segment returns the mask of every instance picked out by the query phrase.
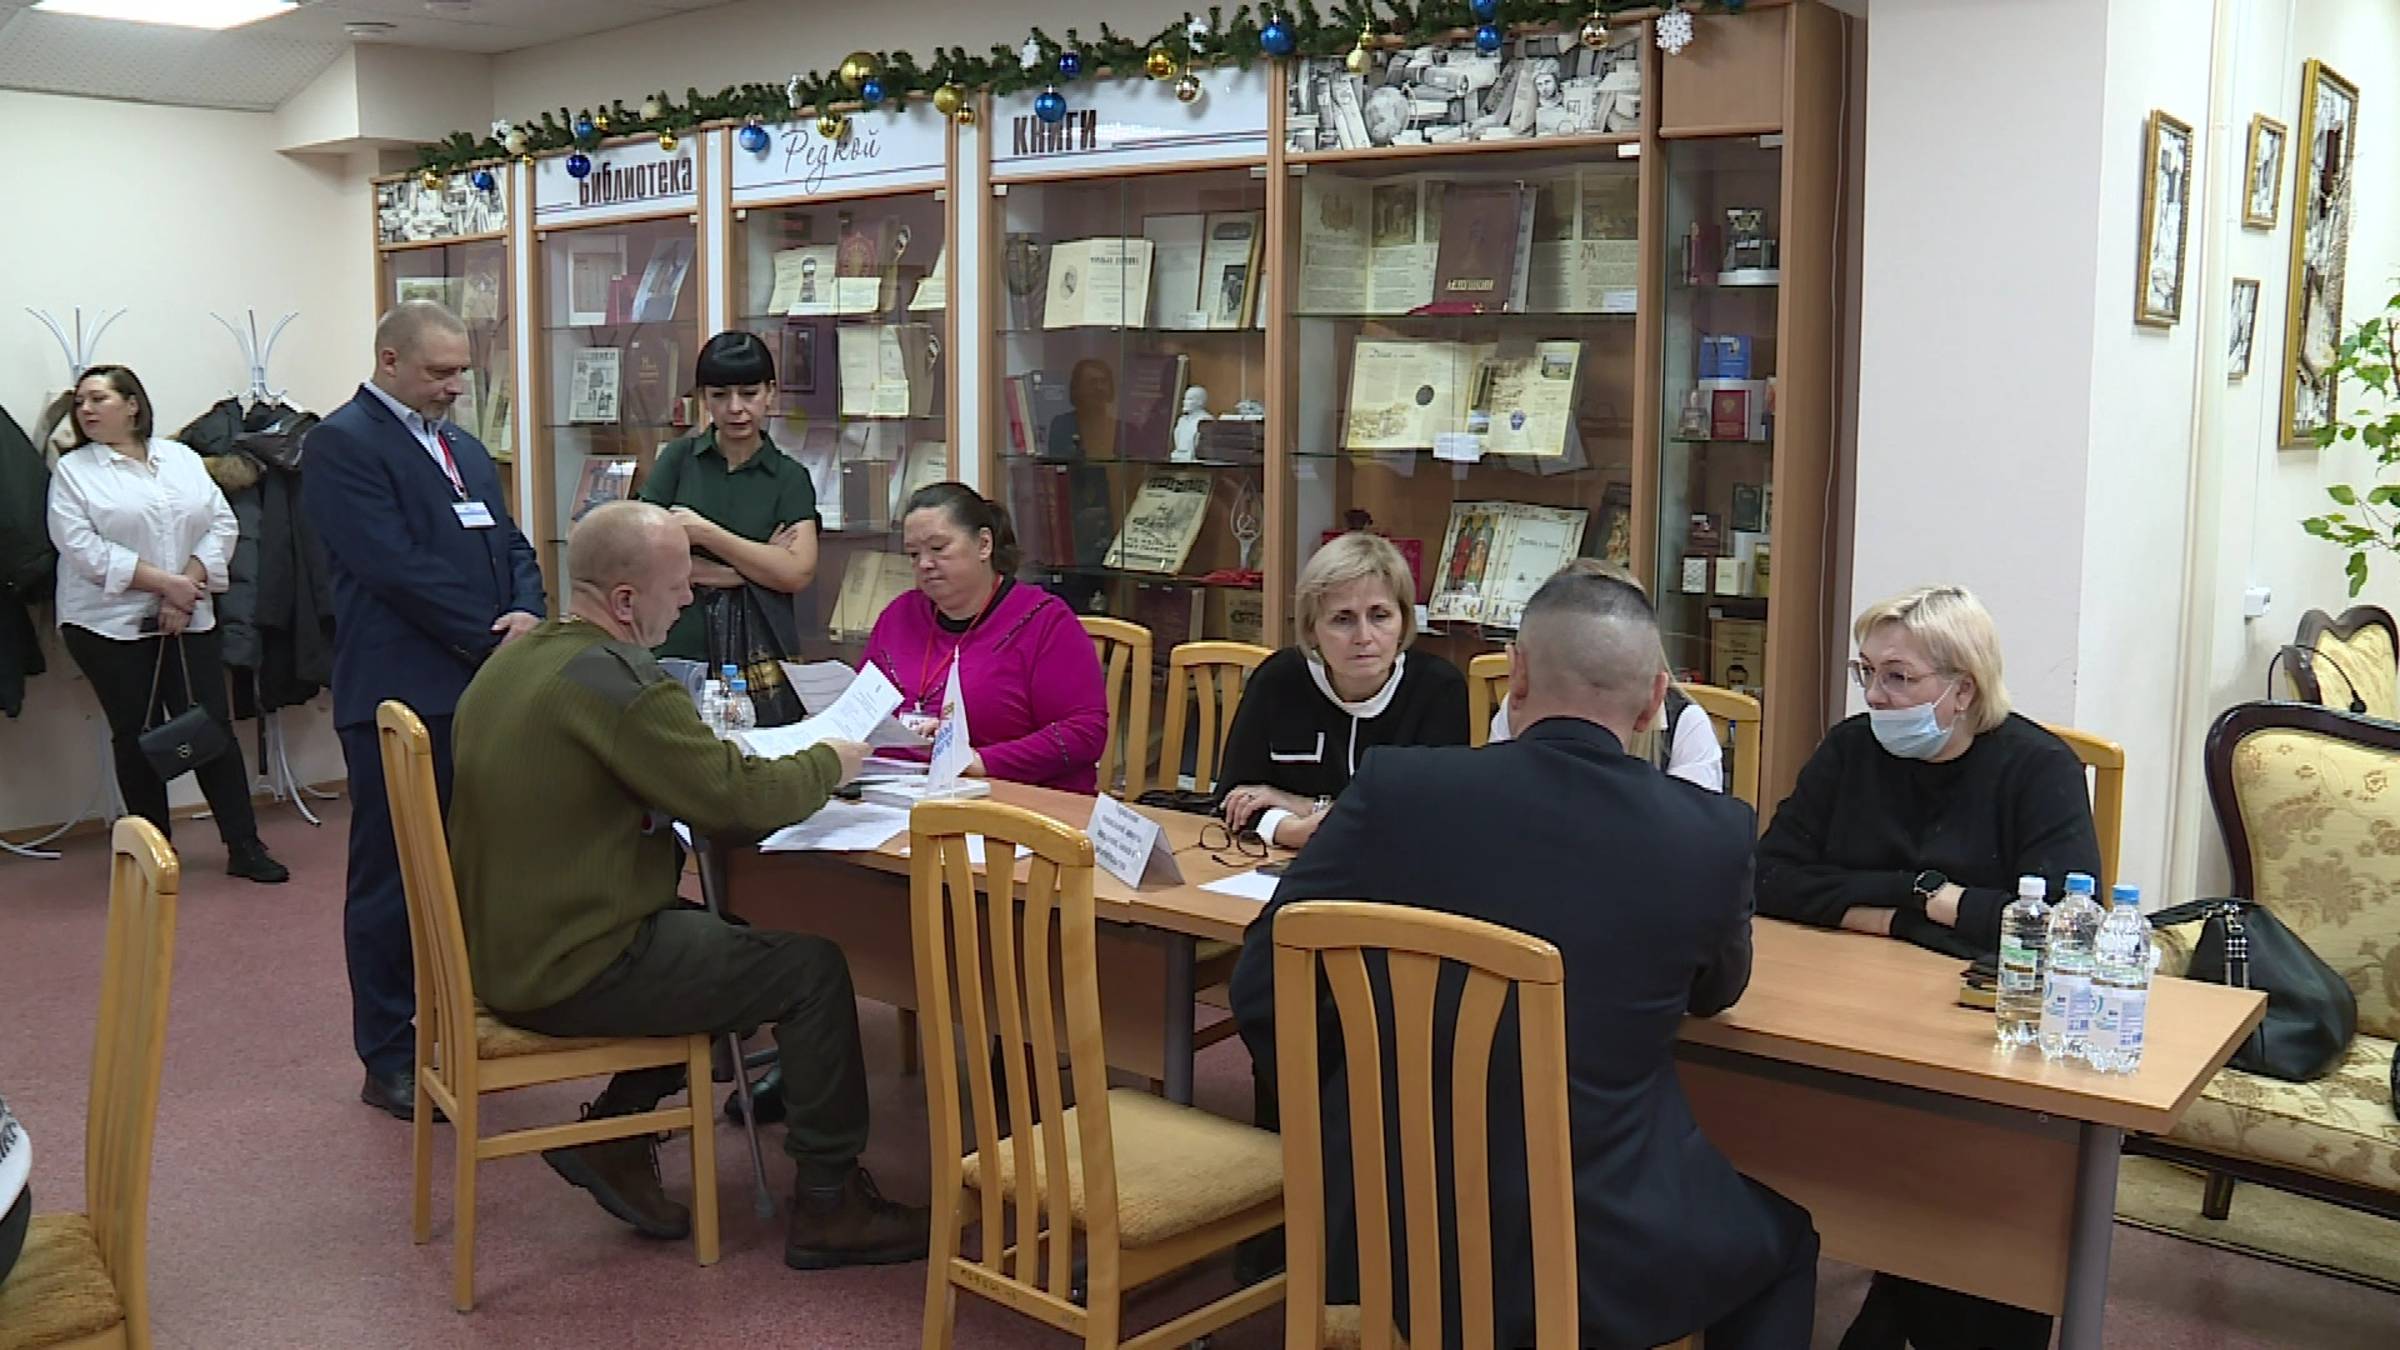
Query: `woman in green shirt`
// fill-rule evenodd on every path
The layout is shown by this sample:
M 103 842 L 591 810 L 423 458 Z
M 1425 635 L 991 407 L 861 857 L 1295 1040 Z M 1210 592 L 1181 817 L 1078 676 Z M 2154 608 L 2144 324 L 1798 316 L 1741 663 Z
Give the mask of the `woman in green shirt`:
M 638 497 L 669 510 L 686 532 L 694 556 L 692 582 L 695 595 L 656 654 L 701 661 L 727 658 L 709 650 L 706 614 L 727 593 L 754 585 L 783 657 L 796 655 L 796 626 L 791 598 L 810 584 L 817 564 L 819 519 L 813 485 L 805 468 L 782 453 L 764 429 L 777 382 L 773 354 L 763 339 L 747 331 L 727 331 L 712 338 L 699 353 L 695 380 L 710 428 L 661 447 Z M 730 659 L 745 663 L 752 653 L 740 651 Z

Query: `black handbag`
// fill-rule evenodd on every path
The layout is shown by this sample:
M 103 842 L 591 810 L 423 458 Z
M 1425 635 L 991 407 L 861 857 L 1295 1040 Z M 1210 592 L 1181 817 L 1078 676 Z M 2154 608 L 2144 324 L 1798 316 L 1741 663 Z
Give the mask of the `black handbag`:
M 2333 1069 L 2349 1048 L 2357 1023 L 2356 995 L 2345 980 L 2263 906 L 2236 897 L 2196 900 L 2149 915 L 2156 929 L 2200 920 L 2202 925 L 2186 977 L 2265 992 L 2269 1003 L 2259 1027 L 2231 1058 L 2232 1067 L 2293 1082 L 2313 1081 Z
M 795 635 L 784 630 L 792 625 L 778 625 L 765 597 L 772 596 L 789 614 L 789 599 L 749 583 L 736 587 L 710 589 L 698 603 L 703 605 L 704 630 L 711 674 L 730 664 L 745 678 L 760 729 L 792 725 L 806 718 L 805 708 L 787 679 L 781 663 L 796 653 Z
M 232 748 L 231 733 L 198 703 L 181 635 L 172 639 L 184 670 L 185 710 L 141 732 L 136 741 L 163 783 L 169 782 L 212 761 Z M 157 710 L 168 639 L 162 638 L 145 720 Z

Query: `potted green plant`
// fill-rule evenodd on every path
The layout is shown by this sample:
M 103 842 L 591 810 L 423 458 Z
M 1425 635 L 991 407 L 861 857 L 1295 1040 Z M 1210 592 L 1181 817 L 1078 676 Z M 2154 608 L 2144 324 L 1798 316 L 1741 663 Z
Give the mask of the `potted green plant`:
M 2355 598 L 2366 583 L 2370 550 L 2400 553 L 2400 482 L 2390 481 L 2395 464 L 2400 464 L 2400 383 L 2395 382 L 2395 352 L 2400 349 L 2400 294 L 2393 295 L 2382 312 L 2369 318 L 2340 343 L 2333 369 L 2337 390 L 2343 381 L 2353 381 L 2368 393 L 2367 403 L 2348 419 L 2336 414 L 2312 434 L 2319 449 L 2341 442 L 2361 442 L 2375 451 L 2378 482 L 2364 491 L 2351 484 L 2330 484 L 2326 493 L 2340 509 L 2302 520 L 2303 530 L 2349 551 L 2346 567 L 2349 594 Z

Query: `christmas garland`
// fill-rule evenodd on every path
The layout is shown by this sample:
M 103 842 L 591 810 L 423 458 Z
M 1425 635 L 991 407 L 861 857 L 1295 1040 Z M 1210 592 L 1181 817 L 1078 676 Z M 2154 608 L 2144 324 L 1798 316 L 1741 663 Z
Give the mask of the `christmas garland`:
M 1186 101 L 1199 95 L 1194 70 L 1230 65 L 1245 70 L 1260 59 L 1334 57 L 1390 44 L 1421 45 L 1470 30 L 1483 50 L 1497 51 L 1510 28 L 1553 28 L 1582 24 L 1588 41 L 1613 19 L 1661 13 L 1661 0 L 1336 0 L 1322 11 L 1310 0 L 1255 9 L 1244 3 L 1227 19 L 1219 6 L 1202 18 L 1188 14 L 1145 40 L 1128 37 L 1104 22 L 1093 39 L 1070 27 L 1057 39 L 1036 27 L 1018 48 L 997 44 L 979 56 L 962 47 L 936 48 L 927 60 L 905 51 L 852 53 L 834 68 L 793 75 L 783 84 L 745 83 L 708 95 L 689 87 L 681 103 L 658 91 L 631 108 L 621 98 L 597 109 L 545 111 L 533 122 L 498 121 L 483 138 L 461 131 L 421 150 L 420 170 L 430 182 L 474 168 L 478 187 L 491 188 L 484 166 L 550 153 L 593 150 L 607 137 L 654 134 L 669 149 L 680 134 L 718 125 L 741 124 L 749 146 L 753 128 L 817 113 L 820 132 L 839 139 L 853 110 L 899 111 L 918 98 L 930 99 L 945 116 L 972 120 L 975 94 L 1008 95 L 1039 89 L 1062 116 L 1061 84 L 1140 71 L 1153 80 L 1174 81 Z M 1688 41 L 1688 12 L 1703 6 L 1738 13 L 1745 0 L 1668 0 L 1663 10 Z

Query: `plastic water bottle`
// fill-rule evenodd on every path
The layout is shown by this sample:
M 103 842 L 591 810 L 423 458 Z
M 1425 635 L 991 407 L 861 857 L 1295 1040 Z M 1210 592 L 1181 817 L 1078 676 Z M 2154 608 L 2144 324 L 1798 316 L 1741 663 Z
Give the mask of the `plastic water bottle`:
M 728 737 L 757 728 L 755 706 L 750 696 L 746 679 L 738 674 L 731 679 L 724 705 L 724 732 Z
M 724 709 L 726 690 L 722 683 L 712 675 L 704 680 L 696 702 L 701 721 L 712 733 L 720 737 L 724 735 Z
M 2139 888 L 2120 884 L 2112 888 L 2112 906 L 2101 925 L 2095 945 L 2094 987 L 2095 1009 L 2085 1058 L 2094 1068 L 2107 1072 L 2130 1073 L 2139 1067 L 2146 1024 L 2146 1003 L 2155 950 L 2148 921 L 2141 915 Z
M 2105 913 L 2095 898 L 2095 880 L 2084 873 L 2067 874 L 2063 899 L 2051 910 L 2048 940 L 2048 961 L 2038 1042 L 2045 1059 L 2081 1059 L 2089 1037 L 2092 1014 L 2092 976 L 2097 935 Z
M 2003 910 L 1995 1003 L 1997 1037 L 2002 1048 L 2011 1050 L 2035 1041 L 2041 1016 L 2049 915 L 2046 881 L 2038 876 L 2024 876 L 2018 882 L 2018 898 Z

